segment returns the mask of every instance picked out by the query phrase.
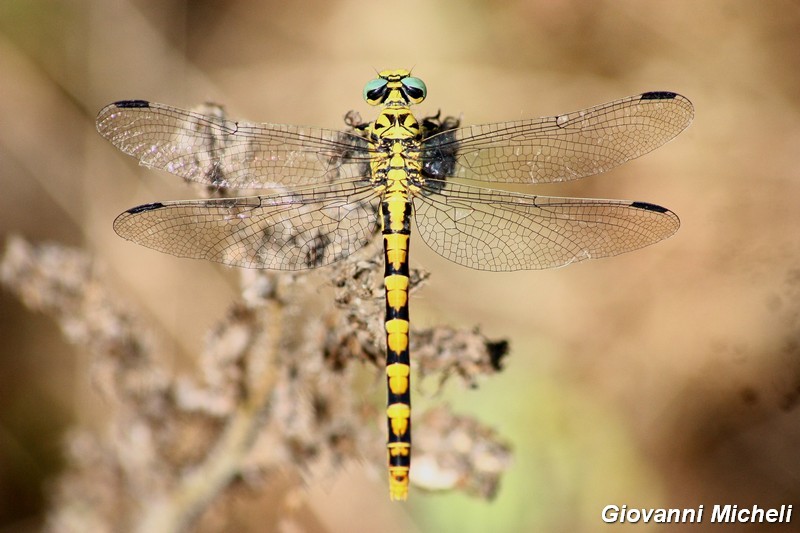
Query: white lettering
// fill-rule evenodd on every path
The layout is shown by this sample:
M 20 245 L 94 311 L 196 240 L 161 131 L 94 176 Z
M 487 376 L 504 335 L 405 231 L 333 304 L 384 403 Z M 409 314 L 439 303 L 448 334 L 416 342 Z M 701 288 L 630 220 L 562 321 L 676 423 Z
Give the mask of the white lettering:
M 602 520 L 607 523 L 612 523 L 617 521 L 619 516 L 619 507 L 612 505 L 608 505 L 602 509 Z
M 665 523 L 703 523 L 704 506 L 700 505 L 696 508 L 673 509 L 659 508 L 629 508 L 625 505 L 619 506 L 611 504 L 606 506 L 602 509 L 602 520 L 606 523 Z M 774 508 L 763 508 L 757 505 L 740 509 L 738 505 L 727 504 L 729 505 L 714 505 L 711 517 L 711 523 L 787 523 L 791 522 L 793 506 L 787 504 Z
M 742 523 L 775 523 L 773 522 L 787 523 L 791 521 L 792 505 L 783 505 L 779 508 L 766 509 L 754 504 L 751 508 L 747 508 L 739 509 L 737 505 L 715 505 L 713 510 L 711 522 Z
M 688 508 L 682 509 L 674 508 L 670 509 L 660 508 L 637 508 L 629 509 L 626 505 L 618 506 L 611 504 L 604 507 L 601 514 L 602 520 L 606 523 L 640 523 L 638 522 L 647 523 L 653 522 L 658 523 L 702 523 L 703 505 L 699 505 L 697 509 Z M 715 510 L 715 516 L 721 513 L 719 510 Z
M 735 506 L 727 505 L 723 506 L 715 505 L 712 514 L 711 522 L 729 522 L 732 520 L 730 518 L 732 513 Z

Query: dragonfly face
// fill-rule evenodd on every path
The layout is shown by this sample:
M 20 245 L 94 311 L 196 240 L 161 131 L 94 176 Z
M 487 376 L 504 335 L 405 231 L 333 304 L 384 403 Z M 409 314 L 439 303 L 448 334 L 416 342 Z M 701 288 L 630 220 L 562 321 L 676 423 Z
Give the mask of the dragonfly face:
M 378 78 L 367 83 L 363 92 L 364 99 L 371 105 L 401 106 L 421 103 L 427 95 L 427 88 L 421 79 L 410 76 L 410 72 L 403 69 L 397 70 L 385 70 L 380 72 Z
M 209 260 L 240 267 L 297 271 L 324 266 L 352 255 L 381 231 L 384 242 L 387 352 L 389 485 L 392 499 L 406 499 L 411 451 L 410 429 L 408 275 L 408 252 L 413 217 L 420 238 L 444 258 L 473 269 L 501 271 L 558 267 L 586 259 L 612 256 L 650 245 L 672 235 L 679 227 L 678 217 L 667 209 L 648 202 L 535 196 L 473 186 L 462 182 L 533 184 L 573 180 L 603 172 L 661 146 L 686 128 L 694 117 L 689 100 L 673 92 L 651 92 L 552 117 L 461 127 L 455 119 L 430 117 L 418 120 L 409 108 L 427 97 L 425 84 L 405 70 L 382 71 L 363 88 L 366 102 L 382 108 L 375 121 L 343 131 L 230 121 L 219 111 L 199 113 L 139 100 L 116 102 L 105 107 L 96 118 L 98 131 L 120 149 L 150 167 L 168 171 L 187 180 L 230 189 L 273 189 L 281 192 L 257 196 L 152 203 L 130 209 L 115 219 L 114 228 L 121 237 L 169 254 Z

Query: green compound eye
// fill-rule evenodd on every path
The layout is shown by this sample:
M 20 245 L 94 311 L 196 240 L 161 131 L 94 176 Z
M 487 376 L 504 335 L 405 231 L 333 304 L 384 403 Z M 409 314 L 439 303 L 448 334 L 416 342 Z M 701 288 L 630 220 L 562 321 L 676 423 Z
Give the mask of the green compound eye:
M 416 103 L 420 102 L 426 98 L 427 90 L 425 83 L 421 79 L 413 77 L 408 77 L 401 80 L 402 83 L 410 100 Z
M 369 81 L 365 86 L 363 92 L 363 97 L 369 104 L 374 105 L 381 103 L 386 93 L 387 81 L 379 78 Z

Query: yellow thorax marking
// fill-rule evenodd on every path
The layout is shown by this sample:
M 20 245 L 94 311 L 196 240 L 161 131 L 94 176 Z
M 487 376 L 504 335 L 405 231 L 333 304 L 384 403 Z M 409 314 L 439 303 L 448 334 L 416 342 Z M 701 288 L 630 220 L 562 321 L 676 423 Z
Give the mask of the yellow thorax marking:
M 418 122 L 413 114 L 407 106 L 403 105 L 384 108 L 371 126 L 371 133 L 376 136 L 383 139 L 407 139 L 416 137 L 420 131 L 420 127 Z

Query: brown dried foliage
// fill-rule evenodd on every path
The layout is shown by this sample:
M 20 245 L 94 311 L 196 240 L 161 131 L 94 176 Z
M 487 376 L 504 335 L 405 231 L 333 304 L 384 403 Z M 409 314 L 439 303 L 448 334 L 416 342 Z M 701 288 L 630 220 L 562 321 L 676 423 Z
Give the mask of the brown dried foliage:
M 344 262 L 331 269 L 337 303 L 320 310 L 316 289 L 299 276 L 255 271 L 242 273 L 242 299 L 232 304 L 209 334 L 195 373 L 172 369 L 157 327 L 147 323 L 131 305 L 109 289 L 101 268 L 84 252 L 57 245 L 33 245 L 18 237 L 11 237 L 0 265 L 0 281 L 32 310 L 53 316 L 69 342 L 91 355 L 91 379 L 106 404 L 108 418 L 100 430 L 74 426 L 64 441 L 68 467 L 55 483 L 47 526 L 49 531 L 177 531 L 192 526 L 215 529 L 226 522 L 232 495 L 243 487 L 251 491 L 262 490 L 273 482 L 290 480 L 284 507 L 289 514 L 298 489 L 324 471 L 331 474 L 350 461 L 365 461 L 381 468 L 382 408 L 355 392 L 361 363 L 367 365 L 381 383 L 383 346 L 381 277 L 377 259 Z M 415 463 L 420 465 L 412 484 L 433 490 L 461 490 L 483 498 L 492 498 L 511 457 L 508 446 L 490 429 L 443 406 L 416 417 Z M 478 330 L 434 329 L 414 332 L 415 363 L 421 375 L 437 375 L 441 383 L 454 374 L 473 387 L 480 376 L 496 372 L 507 345 L 489 342 Z M 414 271 L 413 287 L 428 276 Z

